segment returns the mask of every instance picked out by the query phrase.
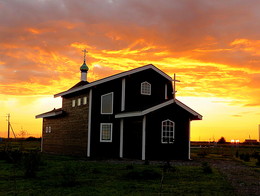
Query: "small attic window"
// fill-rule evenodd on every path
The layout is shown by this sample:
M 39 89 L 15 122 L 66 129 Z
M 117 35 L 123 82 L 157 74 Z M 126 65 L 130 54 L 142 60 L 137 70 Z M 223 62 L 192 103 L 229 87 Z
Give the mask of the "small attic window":
M 87 96 L 83 97 L 83 105 L 86 105 L 87 103 L 87 97 L 85 97 Z
M 72 100 L 72 107 L 75 107 L 76 105 L 76 100 Z
M 141 85 L 141 94 L 144 95 L 151 95 L 151 84 L 148 82 L 142 82 Z
M 80 106 L 81 104 L 81 98 L 78 98 L 77 105 Z

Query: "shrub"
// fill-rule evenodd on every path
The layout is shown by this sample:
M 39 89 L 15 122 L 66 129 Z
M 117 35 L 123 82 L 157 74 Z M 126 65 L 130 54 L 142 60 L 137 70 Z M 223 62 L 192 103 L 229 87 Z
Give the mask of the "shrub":
M 247 152 L 244 157 L 244 161 L 249 162 L 250 160 L 250 156 Z
M 149 160 L 145 160 L 144 165 L 150 165 L 150 164 Z
M 249 162 L 250 160 L 250 156 L 247 152 L 246 154 L 240 154 L 240 159 L 244 161 Z
M 239 158 L 239 151 L 237 149 L 236 153 L 235 157 L 236 155 L 236 158 Z
M 61 178 L 60 181 L 61 185 L 65 187 L 71 187 L 76 185 L 77 184 L 78 184 L 78 172 L 77 168 L 74 165 L 67 163 L 64 165 L 63 166 L 59 172 Z
M 133 164 L 129 164 L 131 165 L 126 165 L 126 169 L 129 170 L 135 169 L 134 168 Z
M 172 166 L 169 161 L 166 161 L 162 166 L 163 171 L 165 172 L 169 172 L 170 171 L 171 172 L 175 172 L 177 170 L 176 167 Z
M 260 166 L 260 156 L 258 156 L 256 164 L 256 166 Z
M 7 155 L 5 151 L 0 151 L 0 160 L 5 160 L 6 162 L 7 158 Z
M 153 170 L 149 169 L 144 169 L 146 170 L 133 170 L 127 173 L 125 176 L 127 179 L 138 180 L 150 180 L 160 178 L 161 175 L 157 172 Z
M 18 150 L 6 150 L 8 151 L 4 151 L 4 159 L 9 163 L 11 163 L 16 164 L 21 162 L 22 156 L 22 152 Z
M 202 167 L 203 172 L 207 174 L 209 174 L 213 173 L 213 171 L 211 167 L 208 163 L 209 162 L 203 162 L 201 167 Z
M 36 151 L 31 151 L 31 152 L 24 154 L 24 159 L 23 163 L 24 169 L 25 169 L 24 174 L 26 178 L 32 178 L 36 177 L 36 173 L 39 167 L 41 160 L 41 158 L 40 153 L 39 153 Z
M 204 149 L 200 151 L 197 155 L 202 158 L 206 157 L 208 154 L 206 150 Z
M 256 159 L 258 159 L 259 156 L 260 158 L 259 152 L 253 152 L 251 156 Z

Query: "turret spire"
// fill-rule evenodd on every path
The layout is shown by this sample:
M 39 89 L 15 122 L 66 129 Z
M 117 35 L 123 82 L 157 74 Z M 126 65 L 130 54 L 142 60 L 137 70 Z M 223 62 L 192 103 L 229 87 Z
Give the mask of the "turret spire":
M 87 73 L 89 69 L 87 65 L 86 64 L 86 53 L 87 53 L 89 52 L 85 49 L 81 51 L 84 53 L 84 61 L 81 67 L 80 66 L 81 76 L 81 81 L 87 81 Z

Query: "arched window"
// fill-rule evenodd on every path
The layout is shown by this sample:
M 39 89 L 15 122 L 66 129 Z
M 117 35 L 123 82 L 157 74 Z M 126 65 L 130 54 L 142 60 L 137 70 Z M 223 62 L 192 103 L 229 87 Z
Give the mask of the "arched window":
M 147 82 L 142 82 L 141 85 L 141 94 L 144 95 L 151 95 L 151 84 Z
M 172 121 L 168 119 L 169 120 L 166 120 L 162 121 L 161 136 L 162 136 L 161 138 L 161 142 L 165 144 L 170 144 L 174 142 L 174 137 L 175 123 Z

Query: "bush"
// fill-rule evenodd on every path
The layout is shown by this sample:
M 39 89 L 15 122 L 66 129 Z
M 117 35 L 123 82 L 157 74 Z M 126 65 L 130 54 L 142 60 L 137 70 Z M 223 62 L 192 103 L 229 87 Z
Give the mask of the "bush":
M 4 160 L 7 161 L 7 155 L 5 151 L 0 151 L 0 160 Z
M 4 151 L 5 156 L 4 154 L 5 160 L 9 163 L 11 163 L 16 164 L 21 162 L 22 158 L 23 155 L 21 151 L 17 150 L 8 151 L 10 150 L 6 151 Z
M 258 159 L 260 157 L 259 152 L 253 152 L 251 156 L 256 159 Z
M 239 151 L 237 149 L 236 153 L 235 157 L 236 155 L 236 158 L 239 158 Z
M 24 154 L 24 159 L 23 163 L 24 169 L 25 169 L 24 174 L 26 178 L 32 178 L 36 177 L 36 173 L 39 167 L 41 160 L 41 158 L 40 153 L 39 153 L 36 151 L 31 151 L 31 152 Z
M 130 165 L 126 165 L 126 169 L 129 170 L 133 170 L 134 168 L 133 164 L 128 164 Z
M 203 162 L 202 165 L 202 169 L 204 173 L 209 174 L 213 173 L 213 171 L 211 167 L 207 162 Z
M 144 169 L 146 170 L 133 170 L 127 173 L 125 176 L 127 179 L 138 180 L 150 180 L 160 178 L 161 175 L 157 172 L 153 170 L 149 169 Z
M 256 166 L 260 166 L 260 155 L 257 159 Z
M 77 168 L 74 165 L 67 163 L 64 165 L 63 166 L 59 172 L 61 178 L 60 181 L 61 185 L 65 187 L 70 187 L 74 186 L 78 184 L 78 172 Z
M 175 172 L 177 170 L 176 167 L 172 166 L 169 161 L 166 161 L 162 166 L 163 171 L 166 172 Z
M 206 157 L 208 154 L 206 150 L 204 149 L 200 151 L 197 155 L 202 158 Z
M 246 154 L 240 154 L 240 159 L 244 161 L 249 162 L 250 160 L 250 156 L 247 152 Z

